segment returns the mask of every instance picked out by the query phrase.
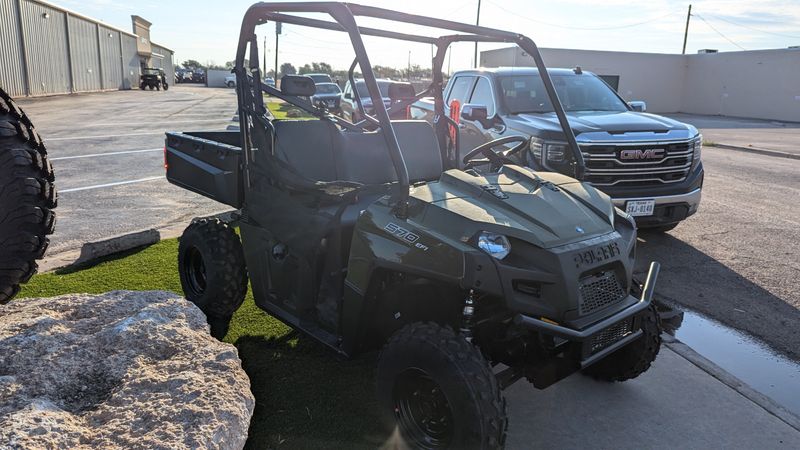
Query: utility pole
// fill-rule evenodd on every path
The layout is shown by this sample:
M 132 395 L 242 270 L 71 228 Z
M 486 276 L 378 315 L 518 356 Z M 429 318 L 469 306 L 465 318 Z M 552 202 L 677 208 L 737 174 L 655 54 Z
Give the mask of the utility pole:
M 474 45 L 474 67 L 477 68 L 478 66 L 478 42 L 476 41 Z M 477 14 L 476 21 L 476 26 L 480 25 L 481 0 L 478 0 Z
M 276 86 L 278 82 L 278 65 L 279 43 L 279 36 L 282 30 L 282 22 L 276 22 L 275 27 L 275 66 L 274 66 Z
M 691 3 L 688 8 L 688 12 L 686 22 L 683 44 L 682 54 L 685 54 L 688 35 L 688 31 L 691 15 L 691 11 L 692 7 Z
M 411 52 L 409 49 L 408 54 L 407 73 L 407 79 L 409 83 L 411 80 L 411 74 L 410 70 L 411 66 L 410 59 L 411 61 Z

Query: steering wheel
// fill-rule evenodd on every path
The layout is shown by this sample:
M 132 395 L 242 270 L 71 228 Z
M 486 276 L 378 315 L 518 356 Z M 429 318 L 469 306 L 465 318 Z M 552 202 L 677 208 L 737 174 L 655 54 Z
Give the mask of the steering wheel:
M 498 168 L 507 163 L 515 163 L 509 157 L 527 148 L 530 142 L 530 138 L 522 136 L 517 135 L 502 137 L 485 143 L 473 149 L 463 157 L 462 162 L 469 167 L 476 156 L 481 155 L 485 156 L 492 165 L 493 169 Z M 519 143 L 504 155 L 501 155 L 492 150 L 495 147 L 514 142 Z

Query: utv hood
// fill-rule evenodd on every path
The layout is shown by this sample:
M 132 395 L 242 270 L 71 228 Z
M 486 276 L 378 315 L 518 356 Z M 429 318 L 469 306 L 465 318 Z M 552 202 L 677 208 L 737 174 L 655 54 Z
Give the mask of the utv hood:
M 506 165 L 499 173 L 479 175 L 454 169 L 444 173 L 439 181 L 412 189 L 412 197 L 422 201 L 422 212 L 415 218 L 423 227 L 465 242 L 471 239 L 480 231 L 489 231 L 520 239 L 543 248 L 549 248 L 583 240 L 612 232 L 614 210 L 608 196 L 595 189 L 572 178 L 557 173 L 535 172 L 525 167 Z

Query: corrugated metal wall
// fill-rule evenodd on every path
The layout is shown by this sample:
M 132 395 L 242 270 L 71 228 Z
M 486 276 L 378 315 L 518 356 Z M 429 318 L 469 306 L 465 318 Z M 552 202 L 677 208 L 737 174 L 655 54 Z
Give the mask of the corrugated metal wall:
M 66 93 L 71 92 L 69 65 L 67 54 L 67 37 L 65 13 L 57 9 L 27 0 L 22 0 L 21 5 L 21 18 L 27 58 L 27 67 L 29 78 L 29 95 L 40 95 Z
M 16 0 L 0 0 L 0 65 L 0 85 L 12 96 L 20 96 L 25 95 L 24 63 L 20 35 L 19 18 Z
M 122 35 L 122 59 L 125 69 L 123 84 L 125 84 L 124 89 L 138 88 L 139 83 L 140 69 L 139 57 L 137 51 L 137 37 L 126 35 Z
M 155 44 L 152 44 L 152 53 L 151 63 L 153 67 L 162 68 L 165 72 L 166 78 L 168 83 L 171 84 L 174 82 L 174 70 L 172 58 L 172 52 Z
M 120 32 L 101 26 L 99 30 L 100 53 L 103 64 L 103 89 L 123 89 L 123 75 L 120 36 Z
M 90 91 L 97 91 L 102 89 L 101 82 L 100 64 L 97 37 L 97 25 L 78 17 L 69 16 L 68 20 L 69 28 L 69 48 L 72 64 L 73 86 L 75 91 L 83 92 Z
M 0 0 L 0 86 L 13 96 L 32 96 L 117 89 L 138 88 L 140 73 L 140 57 L 137 52 L 137 37 L 87 18 L 35 0 Z M 161 46 L 154 46 L 153 51 L 159 55 L 152 58 L 152 66 L 165 69 L 168 81 L 175 79 L 171 52 Z

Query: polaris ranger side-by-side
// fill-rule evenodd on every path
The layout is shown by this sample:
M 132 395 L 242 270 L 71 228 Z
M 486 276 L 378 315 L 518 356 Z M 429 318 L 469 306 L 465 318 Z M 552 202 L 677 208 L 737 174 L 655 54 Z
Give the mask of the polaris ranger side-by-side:
M 599 77 L 578 67 L 574 69 L 548 69 L 587 166 L 584 180 L 611 196 L 615 205 L 633 216 L 640 228 L 667 231 L 697 211 L 700 203 L 704 172 L 701 160 L 702 138 L 696 127 L 664 117 L 644 112 L 644 102 L 626 102 Z M 522 67 L 467 69 L 455 72 L 444 89 L 445 111 L 457 122 L 463 150 L 501 137 L 517 135 L 531 137 L 534 151 L 526 164 L 538 171 L 550 171 L 569 174 L 571 170 L 565 135 L 543 88 L 538 68 Z M 434 98 L 422 99 L 410 108 L 410 118 L 435 120 Z
M 244 299 L 249 276 L 256 305 L 346 357 L 379 349 L 376 392 L 386 421 L 411 448 L 503 448 L 508 420 L 502 390 L 523 377 L 542 389 L 579 370 L 605 381 L 624 381 L 646 372 L 660 349 L 660 326 L 652 298 L 659 266 L 653 262 L 644 284 L 632 278 L 636 239 L 636 225 L 629 215 L 614 207 L 608 196 L 580 181 L 585 165 L 556 92 L 533 41 L 519 34 L 355 4 L 303 3 L 256 3 L 245 14 L 236 59 L 240 131 L 167 133 L 165 161 L 168 181 L 236 208 L 242 242 L 230 224 L 214 219 L 197 219 L 180 238 L 178 263 L 184 294 L 207 314 L 213 335 L 223 337 L 232 316 Z M 535 171 L 519 164 L 533 152 L 529 137 L 508 136 L 460 153 L 453 123 L 444 113 L 442 66 L 449 44 L 466 41 L 515 43 L 532 56 L 543 73 L 543 85 L 566 137 L 573 175 Z M 373 109 L 354 124 L 308 101 L 316 92 L 312 78 L 284 75 L 279 89 L 262 84 L 255 27 L 268 21 L 346 32 L 357 56 L 349 75 L 359 66 Z M 388 112 L 362 40 L 362 34 L 427 44 L 435 47 L 432 86 L 415 96 L 392 104 Z M 355 18 L 360 16 L 438 28 L 452 33 L 437 38 L 357 26 Z M 426 94 L 434 96 L 438 119 L 433 123 L 389 118 Z M 311 114 L 316 120 L 276 120 L 266 111 L 263 94 L 280 98 Z M 286 13 L 325 13 L 331 21 Z

